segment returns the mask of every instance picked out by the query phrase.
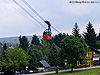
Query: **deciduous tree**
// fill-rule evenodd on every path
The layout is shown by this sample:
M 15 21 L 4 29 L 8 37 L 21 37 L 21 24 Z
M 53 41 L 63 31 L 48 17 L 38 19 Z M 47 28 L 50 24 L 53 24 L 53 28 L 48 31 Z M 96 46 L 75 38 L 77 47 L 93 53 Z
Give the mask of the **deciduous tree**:
M 61 52 L 60 57 L 63 61 L 63 63 L 66 58 L 67 60 L 67 64 L 72 64 L 72 70 L 73 72 L 73 67 L 76 65 L 77 61 L 81 61 L 79 62 L 83 63 L 83 61 L 85 58 L 85 57 L 87 50 L 87 46 L 85 42 L 82 38 L 80 38 L 73 36 L 69 35 L 71 36 L 68 36 L 62 40 L 61 44 L 62 48 Z M 81 54 L 81 58 L 80 56 Z
M 29 53 L 27 53 L 23 50 L 20 48 L 17 47 L 13 48 L 7 49 L 7 51 L 5 51 L 5 57 L 1 57 L 2 62 L 1 60 L 2 67 L 6 70 L 4 71 L 6 71 L 11 72 L 9 71 L 14 72 L 17 70 L 21 68 L 19 67 L 24 67 L 29 64 L 28 61 L 30 57 L 28 54 Z M 5 72 L 5 73 L 6 73 L 7 72 Z

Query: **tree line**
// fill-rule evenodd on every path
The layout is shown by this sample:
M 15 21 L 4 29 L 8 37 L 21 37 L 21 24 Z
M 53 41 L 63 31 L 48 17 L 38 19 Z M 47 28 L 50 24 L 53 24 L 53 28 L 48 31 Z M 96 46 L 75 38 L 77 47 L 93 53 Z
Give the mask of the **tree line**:
M 79 29 L 77 24 L 76 22 L 72 31 L 72 34 L 74 35 L 69 35 L 64 33 L 60 33 L 56 35 L 50 40 L 39 40 L 39 38 L 35 35 L 33 35 L 31 43 L 31 45 L 30 46 L 28 40 L 26 36 L 19 36 L 19 46 L 16 46 L 12 48 L 7 48 L 6 42 L 4 45 L 2 49 L 2 53 L 0 57 L 0 68 L 3 68 L 1 69 L 7 72 L 5 73 L 9 72 L 9 71 L 14 73 L 17 70 L 21 70 L 26 68 L 24 67 L 28 65 L 28 69 L 30 69 L 37 70 L 37 69 L 39 65 L 39 61 L 44 60 L 48 62 L 51 66 L 65 66 L 65 60 L 67 60 L 67 65 L 68 65 L 72 64 L 71 68 L 75 67 L 76 63 L 76 61 L 81 61 L 81 63 L 84 63 L 85 56 L 88 50 L 87 49 L 87 45 L 91 46 L 97 49 L 100 48 L 100 32 L 99 35 L 96 34 L 92 24 L 89 22 L 87 27 L 86 28 L 87 32 L 83 32 L 83 34 L 81 34 L 79 33 Z

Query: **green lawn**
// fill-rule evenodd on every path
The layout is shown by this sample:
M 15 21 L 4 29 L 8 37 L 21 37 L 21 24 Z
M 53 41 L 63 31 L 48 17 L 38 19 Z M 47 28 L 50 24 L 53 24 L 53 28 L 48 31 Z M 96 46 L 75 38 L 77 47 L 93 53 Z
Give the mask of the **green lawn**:
M 93 69 L 82 70 L 74 71 L 73 73 L 69 72 L 64 72 L 57 74 L 43 74 L 46 75 L 100 75 L 100 68 L 95 68 Z

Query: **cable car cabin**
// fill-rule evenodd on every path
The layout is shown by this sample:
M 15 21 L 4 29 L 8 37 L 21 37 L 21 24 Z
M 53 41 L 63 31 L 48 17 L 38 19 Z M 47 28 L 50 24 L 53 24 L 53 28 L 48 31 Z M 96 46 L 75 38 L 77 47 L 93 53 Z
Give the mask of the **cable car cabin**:
M 43 32 L 43 40 L 50 40 L 51 38 L 51 32 Z
M 51 27 L 50 29 L 51 25 L 49 21 L 45 21 L 45 22 L 48 26 L 48 30 L 47 28 L 43 33 L 43 40 L 50 40 L 51 38 Z

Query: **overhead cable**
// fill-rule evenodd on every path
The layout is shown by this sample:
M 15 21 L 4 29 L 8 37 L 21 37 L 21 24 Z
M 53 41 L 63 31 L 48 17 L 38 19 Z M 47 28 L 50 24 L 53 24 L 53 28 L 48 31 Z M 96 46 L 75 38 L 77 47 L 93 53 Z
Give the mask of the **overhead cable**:
M 40 16 L 35 10 L 34 8 L 33 10 L 33 8 L 29 3 L 24 0 L 22 0 L 33 12 L 37 15 L 45 22 L 45 18 L 44 20 L 43 17 Z M 52 26 L 51 26 L 53 29 L 59 33 L 60 33 L 57 29 Z
M 36 25 L 31 19 L 26 16 L 16 8 L 7 1 L 5 0 L 3 0 L 4 2 L 8 4 L 14 9 L 27 19 L 31 22 Z M 39 26 L 38 27 L 41 29 Z
M 59 33 L 61 33 L 59 31 L 52 26 L 51 26 L 53 29 Z
M 28 3 L 24 0 L 22 0 L 33 12 L 37 15 L 44 21 L 46 21 L 33 9 L 31 5 L 28 4 L 30 3 Z
M 32 16 L 34 15 L 32 15 L 23 7 L 15 0 L 12 0 L 22 9 L 31 17 L 37 22 L 44 28 L 46 29 L 46 27 L 41 24 L 37 19 Z

